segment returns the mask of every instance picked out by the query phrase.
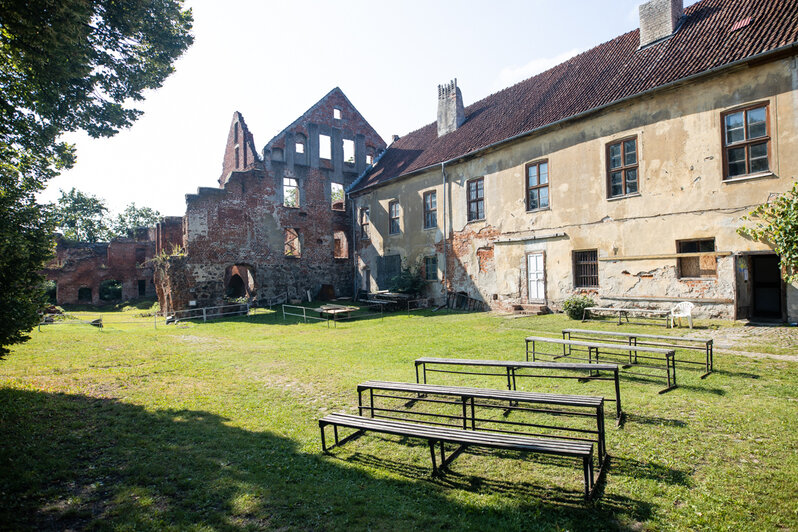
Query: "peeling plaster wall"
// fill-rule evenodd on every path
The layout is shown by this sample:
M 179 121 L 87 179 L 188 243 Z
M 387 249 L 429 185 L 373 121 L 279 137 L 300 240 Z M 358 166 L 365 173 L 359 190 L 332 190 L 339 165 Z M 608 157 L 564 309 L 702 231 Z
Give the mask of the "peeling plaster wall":
M 716 76 L 643 97 L 570 124 L 559 126 L 446 167 L 446 245 L 449 288 L 484 300 L 497 310 L 528 302 L 526 254 L 544 251 L 546 302 L 556 310 L 569 295 L 584 291 L 573 288 L 572 251 L 597 249 L 599 258 L 599 289 L 590 291 L 604 304 L 672 307 L 676 300 L 689 299 L 697 303 L 696 315 L 734 318 L 736 285 L 733 256 L 718 257 L 717 279 L 677 279 L 677 259 L 630 260 L 623 257 L 675 254 L 678 240 L 714 238 L 716 251 L 736 254 L 768 251 L 767 244 L 750 241 L 736 233 L 744 215 L 775 193 L 787 192 L 798 175 L 798 151 L 789 148 L 798 142 L 798 78 L 795 57 Z M 374 237 L 360 256 L 360 267 L 377 268 L 376 256 L 398 252 L 411 264 L 435 247 L 442 265 L 443 235 L 421 229 L 423 191 L 438 190 L 438 231 L 443 228 L 444 193 L 439 167 L 368 191 L 357 198 L 359 206 L 370 206 Z M 722 112 L 754 103 L 769 105 L 771 175 L 733 182 L 723 182 Z M 607 199 L 606 144 L 632 136 L 638 140 L 639 195 Z M 525 209 L 525 163 L 543 160 L 549 163 L 550 208 L 527 213 Z M 484 176 L 486 220 L 467 222 L 466 181 Z M 387 236 L 387 203 L 398 198 L 403 214 L 401 236 Z M 789 316 L 797 316 L 796 287 L 790 287 L 786 295 Z M 619 257 L 617 261 L 600 260 Z

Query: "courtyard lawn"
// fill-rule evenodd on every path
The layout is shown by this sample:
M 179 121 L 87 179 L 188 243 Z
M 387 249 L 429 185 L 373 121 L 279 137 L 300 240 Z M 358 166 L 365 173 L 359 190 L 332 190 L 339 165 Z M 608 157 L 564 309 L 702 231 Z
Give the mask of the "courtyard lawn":
M 83 320 L 103 317 L 104 329 L 76 323 L 44 326 L 0 364 L 0 529 L 237 530 L 264 529 L 371 530 L 797 530 L 798 522 L 798 361 L 716 353 L 714 373 L 702 381 L 699 372 L 677 366 L 679 388 L 659 396 L 662 384 L 622 378 L 621 387 L 627 421 L 620 428 L 607 418 L 609 470 L 598 500 L 584 504 L 580 466 L 571 460 L 477 449 L 463 453 L 443 476 L 432 477 L 426 442 L 369 434 L 322 455 L 317 419 L 332 411 L 356 412 L 356 384 L 369 379 L 415 381 L 413 359 L 430 356 L 523 360 L 525 335 L 557 335 L 562 328 L 584 326 L 561 315 L 515 319 L 479 314 L 418 312 L 337 324 L 284 322 L 280 313 L 262 310 L 254 316 L 207 323 L 155 324 L 138 308 L 112 312 L 75 312 Z M 519 381 L 519 389 L 609 395 L 599 383 L 532 379 Z M 430 382 L 501 387 L 501 379 L 435 373 Z M 735 348 L 756 353 L 796 354 L 798 346 L 782 343 L 744 341 Z M 621 329 L 659 334 L 669 332 L 660 327 L 625 326 Z M 610 321 L 586 324 L 593 328 L 618 330 Z M 718 322 L 698 322 L 699 326 L 716 328 Z M 720 333 L 740 326 L 726 322 Z M 700 352 L 679 353 L 700 360 Z

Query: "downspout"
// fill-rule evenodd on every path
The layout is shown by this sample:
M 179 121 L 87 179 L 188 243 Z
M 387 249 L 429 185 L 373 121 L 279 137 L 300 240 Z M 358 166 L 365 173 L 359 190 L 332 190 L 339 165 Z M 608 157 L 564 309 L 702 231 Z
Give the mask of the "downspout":
M 447 258 L 447 241 L 448 237 L 446 220 L 447 220 L 446 206 L 447 202 L 445 162 L 441 162 L 441 168 L 443 192 L 443 255 L 444 259 L 443 264 L 442 295 L 444 298 L 444 302 L 446 302 L 446 296 L 447 270 L 448 265 Z

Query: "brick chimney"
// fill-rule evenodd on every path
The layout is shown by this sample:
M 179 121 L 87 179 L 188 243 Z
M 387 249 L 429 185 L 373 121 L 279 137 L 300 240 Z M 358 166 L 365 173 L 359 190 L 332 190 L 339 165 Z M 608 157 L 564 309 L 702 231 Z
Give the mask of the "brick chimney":
M 447 84 L 438 86 L 438 102 L 437 127 L 438 137 L 454 131 L 465 122 L 464 108 L 461 91 L 457 86 L 457 80 L 455 79 Z
M 651 0 L 639 6 L 640 30 L 640 46 L 641 48 L 668 37 L 674 33 L 678 27 L 684 11 L 683 4 L 683 0 Z

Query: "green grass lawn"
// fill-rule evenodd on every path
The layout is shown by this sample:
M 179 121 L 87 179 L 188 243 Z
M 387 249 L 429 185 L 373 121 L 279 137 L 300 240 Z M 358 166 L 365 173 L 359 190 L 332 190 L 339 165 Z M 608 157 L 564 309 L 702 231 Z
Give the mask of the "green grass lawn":
M 413 360 L 419 356 L 524 359 L 524 337 L 533 334 L 559 335 L 561 328 L 583 326 L 561 315 L 509 319 L 481 314 L 438 314 L 427 311 L 338 324 L 285 322 L 277 312 L 215 322 L 163 326 L 133 307 L 114 312 L 78 311 L 80 319 L 103 317 L 104 329 L 74 323 L 44 327 L 0 364 L 0 529 L 236 530 L 275 529 L 470 530 L 798 530 L 798 362 L 717 354 L 714 373 L 702 381 L 699 372 L 679 368 L 677 389 L 659 396 L 662 384 L 621 378 L 626 422 L 620 429 L 608 418 L 608 450 L 612 458 L 600 499 L 584 504 L 580 465 L 571 460 L 475 449 L 460 456 L 441 477 L 432 477 L 427 443 L 369 434 L 322 455 L 317 419 L 332 411 L 355 412 L 357 383 L 370 379 L 414 381 Z M 528 390 L 608 395 L 606 385 L 530 378 L 518 385 Z M 502 386 L 500 378 L 435 374 L 433 383 Z M 626 326 L 622 329 L 661 333 L 665 328 Z M 611 322 L 590 324 L 592 328 L 617 329 Z M 745 345 L 751 351 L 768 352 L 768 345 Z

